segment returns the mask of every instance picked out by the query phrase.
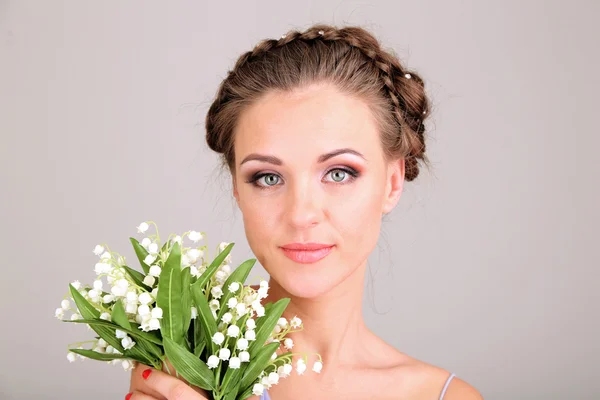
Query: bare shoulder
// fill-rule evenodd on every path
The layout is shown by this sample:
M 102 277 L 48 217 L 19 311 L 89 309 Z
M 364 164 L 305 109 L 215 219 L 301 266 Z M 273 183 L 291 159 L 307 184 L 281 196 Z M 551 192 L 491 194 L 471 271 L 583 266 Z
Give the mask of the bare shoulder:
M 446 384 L 451 376 L 450 372 L 442 368 L 435 366 L 398 352 L 397 359 L 398 363 L 393 369 L 393 373 L 396 377 L 396 382 L 410 382 L 402 388 L 398 388 L 410 398 L 416 400 L 439 399 Z M 449 382 L 444 395 L 443 400 L 483 400 L 482 396 L 476 388 L 457 376 L 454 376 Z

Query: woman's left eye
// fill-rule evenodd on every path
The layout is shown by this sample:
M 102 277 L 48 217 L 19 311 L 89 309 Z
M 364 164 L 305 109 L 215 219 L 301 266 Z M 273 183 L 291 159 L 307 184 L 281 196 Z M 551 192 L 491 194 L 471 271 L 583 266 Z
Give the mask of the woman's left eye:
M 326 174 L 331 176 L 332 181 L 336 183 L 340 183 L 346 181 L 350 181 L 354 179 L 357 175 L 358 174 L 354 171 L 343 169 L 338 168 L 330 171 Z

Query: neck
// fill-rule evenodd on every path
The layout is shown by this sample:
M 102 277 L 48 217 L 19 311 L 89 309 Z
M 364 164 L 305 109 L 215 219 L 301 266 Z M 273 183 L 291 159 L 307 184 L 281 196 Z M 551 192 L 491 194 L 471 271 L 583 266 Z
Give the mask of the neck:
M 292 299 L 283 315 L 289 320 L 295 316 L 301 318 L 304 326 L 303 330 L 287 335 L 294 340 L 293 353 L 305 353 L 309 356 L 307 364 L 310 368 L 310 362 L 318 360 L 313 354 L 318 353 L 323 359 L 324 364 L 329 361 L 328 366 L 333 367 L 332 362 L 343 364 L 354 364 L 359 358 L 357 353 L 362 348 L 360 344 L 369 332 L 364 322 L 362 311 L 362 300 L 364 289 L 364 276 L 366 265 L 366 261 L 342 282 L 328 292 L 315 298 L 300 298 L 289 293 L 275 281 L 271 278 L 268 302 L 273 302 L 286 297 Z

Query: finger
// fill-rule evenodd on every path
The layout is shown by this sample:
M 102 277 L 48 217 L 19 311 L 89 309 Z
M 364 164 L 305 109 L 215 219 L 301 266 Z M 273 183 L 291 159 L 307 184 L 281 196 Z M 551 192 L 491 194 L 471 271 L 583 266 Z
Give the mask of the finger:
M 159 400 L 155 397 L 151 396 L 139 391 L 134 391 L 130 393 L 125 397 L 125 400 Z
M 148 368 L 142 372 L 142 377 L 145 379 L 147 387 L 157 392 L 168 400 L 209 400 L 182 381 L 163 372 L 152 368 Z
M 137 362 L 131 373 L 129 392 L 139 392 L 151 396 L 151 398 L 158 400 L 168 400 L 164 396 L 148 387 L 145 380 L 142 375 L 144 370 L 152 368 L 148 366 Z

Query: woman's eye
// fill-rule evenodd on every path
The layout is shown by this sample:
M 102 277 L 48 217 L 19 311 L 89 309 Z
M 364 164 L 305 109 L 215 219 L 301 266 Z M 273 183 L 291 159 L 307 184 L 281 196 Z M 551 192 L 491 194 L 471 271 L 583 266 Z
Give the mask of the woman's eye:
M 279 181 L 279 177 L 277 175 L 271 174 L 266 174 L 262 176 L 257 180 L 264 180 L 265 186 L 272 186 L 276 185 Z
M 348 172 L 344 170 L 340 169 L 334 169 L 328 173 L 331 177 L 331 179 L 335 182 L 343 182 L 348 174 Z

